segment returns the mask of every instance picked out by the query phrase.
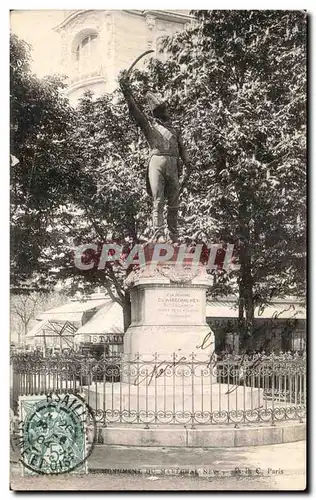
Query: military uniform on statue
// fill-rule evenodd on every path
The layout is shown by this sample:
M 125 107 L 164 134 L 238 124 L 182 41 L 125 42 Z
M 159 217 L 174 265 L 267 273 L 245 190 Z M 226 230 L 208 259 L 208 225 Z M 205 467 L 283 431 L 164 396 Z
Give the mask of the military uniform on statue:
M 120 85 L 131 114 L 143 132 L 150 148 L 150 153 L 146 178 L 147 192 L 153 199 L 153 237 L 144 247 L 146 265 L 131 272 L 126 280 L 126 285 L 130 288 L 132 316 L 132 321 L 124 336 L 124 352 L 132 359 L 138 352 L 143 356 L 157 352 L 168 358 L 168 353 L 176 352 L 182 355 L 188 355 L 196 350 L 210 330 L 205 320 L 205 291 L 210 285 L 211 278 L 207 274 L 205 266 L 199 264 L 197 269 L 191 268 L 191 261 L 188 266 L 184 262 L 179 266 L 175 265 L 179 250 L 178 239 L 178 214 L 180 187 L 179 180 L 182 161 L 186 168 L 186 176 L 189 172 L 189 159 L 179 132 L 173 128 L 165 101 L 152 92 L 147 92 L 146 97 L 152 116 L 146 116 L 133 96 L 129 79 L 130 70 L 121 74 Z M 155 242 L 166 242 L 164 222 L 164 204 L 166 199 L 167 206 L 168 243 L 174 246 L 174 257 L 167 262 L 154 260 Z
M 147 192 L 153 199 L 153 229 L 154 229 L 152 241 L 163 241 L 164 231 L 164 222 L 163 218 L 164 202 L 166 198 L 168 207 L 167 214 L 167 223 L 170 241 L 174 244 L 178 239 L 178 229 L 177 225 L 180 187 L 179 185 L 180 163 L 180 158 L 186 166 L 189 164 L 189 158 L 179 133 L 172 127 L 165 102 L 157 96 L 149 91 L 146 96 L 148 103 L 152 113 L 152 117 L 147 117 L 136 102 L 133 96 L 127 76 L 120 79 L 120 85 L 125 98 L 128 104 L 130 112 L 143 132 L 151 149 L 149 162 L 147 170 L 146 180 Z

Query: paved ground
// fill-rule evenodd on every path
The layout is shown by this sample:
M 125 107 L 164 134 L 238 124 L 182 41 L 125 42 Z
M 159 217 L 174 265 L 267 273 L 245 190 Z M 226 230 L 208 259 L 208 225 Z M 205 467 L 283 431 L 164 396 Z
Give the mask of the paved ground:
M 88 490 L 108 491 L 137 490 L 171 491 L 202 490 L 232 491 L 259 490 L 303 490 L 305 486 L 304 476 L 291 475 L 255 478 L 245 477 L 230 477 L 223 479 L 213 479 L 194 477 L 189 477 L 153 476 L 148 476 L 121 474 L 90 474 L 85 477 L 73 477 L 75 476 L 24 478 L 19 477 L 17 472 L 13 472 L 11 479 L 11 489 L 15 491 L 39 491 L 48 490 L 52 491 L 63 490 L 73 491 Z
M 89 460 L 90 475 L 84 476 L 66 475 L 50 477 L 44 476 L 21 478 L 19 467 L 16 462 L 12 464 L 11 481 L 11 489 L 16 491 L 35 490 L 116 490 L 264 490 L 305 490 L 305 440 L 300 442 L 267 446 L 224 449 L 139 448 L 96 446 Z M 129 473 L 124 472 L 129 469 Z

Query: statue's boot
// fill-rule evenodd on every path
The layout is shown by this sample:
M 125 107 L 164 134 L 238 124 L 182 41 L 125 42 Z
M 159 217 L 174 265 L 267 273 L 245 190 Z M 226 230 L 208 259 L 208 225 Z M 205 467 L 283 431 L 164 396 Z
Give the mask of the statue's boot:
M 178 216 L 178 207 L 168 207 L 167 222 L 169 234 L 169 237 L 172 243 L 176 243 L 178 240 L 178 232 L 177 228 Z
M 154 233 L 152 238 L 151 239 L 152 242 L 160 242 L 164 241 L 164 234 L 163 213 L 163 209 L 164 208 L 159 205 L 154 203 L 152 218 L 153 218 L 153 225 Z

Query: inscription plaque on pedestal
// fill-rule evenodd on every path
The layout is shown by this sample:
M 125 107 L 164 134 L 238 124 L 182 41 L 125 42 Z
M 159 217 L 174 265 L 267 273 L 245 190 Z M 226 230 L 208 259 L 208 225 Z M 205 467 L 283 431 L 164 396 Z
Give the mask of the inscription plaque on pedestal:
M 194 324 L 201 321 L 202 303 L 198 291 L 190 290 L 161 289 L 155 291 L 156 299 L 156 305 L 152 304 L 152 311 L 154 314 L 155 319 L 168 323 L 170 322 L 174 324 L 179 322 L 182 323 L 187 323 Z
M 146 268 L 141 272 L 133 274 L 131 292 L 132 318 L 131 324 L 124 336 L 124 352 L 131 355 L 137 354 L 148 355 L 155 353 L 167 355 L 174 352 L 183 355 L 190 354 L 197 351 L 210 329 L 206 322 L 206 290 L 210 286 L 211 280 L 203 266 L 196 271 L 184 269 L 171 268 L 166 265 L 158 269 L 154 272 Z

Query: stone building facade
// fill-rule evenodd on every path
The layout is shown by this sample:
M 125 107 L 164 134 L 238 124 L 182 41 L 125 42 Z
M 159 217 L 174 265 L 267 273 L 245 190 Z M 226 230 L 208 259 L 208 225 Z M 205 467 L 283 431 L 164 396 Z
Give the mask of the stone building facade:
M 93 91 L 96 96 L 111 92 L 115 89 L 117 84 L 116 80 L 120 70 L 128 68 L 135 58 L 144 51 L 150 49 L 156 50 L 159 45 L 159 39 L 164 36 L 173 34 L 183 29 L 191 19 L 188 11 L 125 10 L 110 11 L 106 10 L 78 10 L 67 12 L 63 21 L 54 30 L 61 36 L 61 58 L 60 62 L 61 72 L 67 75 L 69 85 L 67 92 L 71 103 L 75 105 L 78 99 L 87 89 Z

